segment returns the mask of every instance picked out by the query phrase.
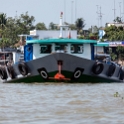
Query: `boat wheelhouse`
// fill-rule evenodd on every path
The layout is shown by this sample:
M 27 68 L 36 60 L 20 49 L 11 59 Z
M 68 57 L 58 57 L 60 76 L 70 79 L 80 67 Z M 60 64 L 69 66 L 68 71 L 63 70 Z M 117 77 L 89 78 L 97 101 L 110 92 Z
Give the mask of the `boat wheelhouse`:
M 35 39 L 33 40 L 27 40 L 26 42 L 27 44 L 24 49 L 25 53 L 24 54 L 25 61 L 28 61 L 36 59 L 40 57 L 43 57 L 50 54 L 59 52 L 61 53 L 65 53 L 74 55 L 79 57 L 88 59 L 93 60 L 94 60 L 94 44 L 95 44 L 98 42 L 94 40 L 88 40 L 72 39 L 47 39 L 39 40 Z

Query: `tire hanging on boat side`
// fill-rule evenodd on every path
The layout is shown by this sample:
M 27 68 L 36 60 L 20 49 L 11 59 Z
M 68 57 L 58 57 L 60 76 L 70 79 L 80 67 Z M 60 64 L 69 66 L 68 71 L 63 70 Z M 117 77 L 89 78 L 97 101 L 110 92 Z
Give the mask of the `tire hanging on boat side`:
M 7 66 L 8 71 L 9 75 L 11 78 L 12 79 L 16 78 L 16 75 L 13 67 L 11 66 Z
M 112 64 L 111 64 L 108 69 L 107 74 L 107 76 L 112 76 L 114 74 L 116 67 L 116 65 Z
M 122 80 L 124 79 L 124 71 L 121 67 L 120 72 L 119 79 Z
M 72 80 L 76 80 L 80 78 L 84 70 L 85 69 L 80 68 L 76 68 L 72 76 Z
M 24 63 L 19 63 L 18 66 L 19 72 L 24 76 L 26 76 L 28 73 L 28 68 L 26 64 Z
M 104 67 L 104 65 L 102 63 L 98 62 L 97 62 L 93 65 L 92 70 L 92 72 L 97 75 L 99 74 L 103 71 Z
M 4 80 L 8 78 L 7 76 L 7 72 L 6 72 L 5 68 L 0 68 L 0 76 L 2 80 Z
M 49 76 L 48 77 L 48 73 L 46 69 L 44 68 L 40 68 L 42 69 L 38 69 L 38 71 L 43 79 L 46 80 L 47 80 Z

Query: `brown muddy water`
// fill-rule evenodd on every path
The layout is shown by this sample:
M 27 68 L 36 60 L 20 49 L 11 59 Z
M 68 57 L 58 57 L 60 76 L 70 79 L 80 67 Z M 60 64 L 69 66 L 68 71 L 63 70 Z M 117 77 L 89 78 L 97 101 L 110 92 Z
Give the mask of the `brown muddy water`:
M 97 84 L 99 83 L 94 84 L 90 83 L 84 84 L 77 84 L 53 83 L 39 84 L 41 83 L 25 84 L 24 83 L 16 84 L 0 83 L 0 124 L 124 124 L 124 83 L 105 83 Z M 116 98 L 114 95 L 117 91 L 119 94 Z

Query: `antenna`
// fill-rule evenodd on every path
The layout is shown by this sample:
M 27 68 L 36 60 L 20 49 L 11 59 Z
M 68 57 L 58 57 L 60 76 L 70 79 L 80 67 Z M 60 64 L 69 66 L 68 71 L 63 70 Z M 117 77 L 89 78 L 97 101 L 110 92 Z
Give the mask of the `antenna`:
M 65 0 L 64 1 L 64 22 L 66 22 L 66 4 Z
M 123 1 L 123 23 L 124 21 L 124 0 Z
M 71 1 L 72 5 L 71 3 L 71 24 L 73 24 L 73 2 L 75 1 Z
M 77 18 L 77 0 L 75 0 L 75 22 Z
M 124 5 L 124 0 L 123 1 L 123 13 L 120 13 L 123 15 L 122 18 L 123 18 L 122 22 L 124 22 Z
M 98 11 L 99 5 L 95 5 L 97 6 L 97 13 L 96 11 L 97 15 L 98 25 L 99 28 L 99 15 Z
M 17 14 L 17 10 L 16 13 L 15 18 L 17 19 L 18 18 Z
M 123 23 L 124 21 L 124 0 L 123 1 L 123 14 L 122 12 L 123 16 Z
M 121 2 L 119 2 L 120 12 L 120 20 L 121 18 Z
M 101 28 L 102 26 L 102 16 L 105 14 L 101 13 L 101 5 L 100 8 L 98 15 L 99 13 L 100 24 L 101 22 Z
M 113 8 L 114 12 L 114 19 L 115 20 L 116 13 L 115 12 L 116 12 L 115 5 L 115 0 L 114 1 L 114 10 Z M 114 21 L 114 22 L 115 22 L 116 21 Z

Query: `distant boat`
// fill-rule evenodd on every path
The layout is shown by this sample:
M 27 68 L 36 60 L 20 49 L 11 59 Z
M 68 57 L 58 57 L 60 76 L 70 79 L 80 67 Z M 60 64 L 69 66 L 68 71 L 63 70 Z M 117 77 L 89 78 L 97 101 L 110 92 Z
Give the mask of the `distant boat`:
M 89 40 L 73 39 L 72 40 L 70 32 L 68 38 L 63 38 L 62 31 L 63 31 L 62 20 L 62 15 L 61 13 L 60 20 L 60 37 L 58 38 L 38 39 L 31 35 L 26 35 L 27 41 L 26 39 L 26 44 L 24 47 L 24 58 L 23 58 L 18 61 L 17 60 L 22 57 L 18 53 L 18 58 L 16 52 L 14 56 L 13 57 L 13 63 L 15 64 L 6 64 L 0 68 L 0 76 L 4 83 L 5 82 L 12 82 L 10 83 L 19 82 L 23 82 L 27 83 L 36 82 L 68 82 L 72 83 L 75 82 L 79 82 L 83 83 L 88 82 L 94 83 L 101 82 L 123 82 L 124 76 L 124 70 L 117 64 L 111 61 L 110 55 L 103 54 L 99 54 L 95 53 L 95 46 L 99 45 L 96 40 Z

